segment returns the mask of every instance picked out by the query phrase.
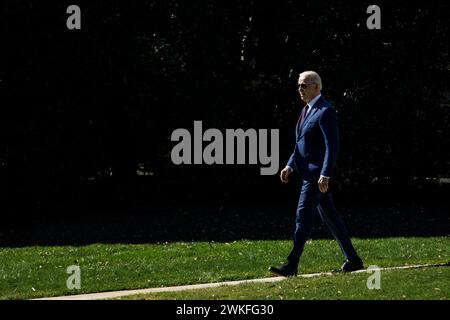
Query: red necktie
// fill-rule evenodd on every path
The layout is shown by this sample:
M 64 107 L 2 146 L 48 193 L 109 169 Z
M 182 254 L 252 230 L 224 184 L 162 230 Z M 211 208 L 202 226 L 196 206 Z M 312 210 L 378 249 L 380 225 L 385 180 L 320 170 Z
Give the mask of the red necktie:
M 302 112 L 301 117 L 299 124 L 299 128 L 301 128 L 303 122 L 306 116 L 307 112 L 309 108 L 309 107 L 308 103 L 304 108 Z

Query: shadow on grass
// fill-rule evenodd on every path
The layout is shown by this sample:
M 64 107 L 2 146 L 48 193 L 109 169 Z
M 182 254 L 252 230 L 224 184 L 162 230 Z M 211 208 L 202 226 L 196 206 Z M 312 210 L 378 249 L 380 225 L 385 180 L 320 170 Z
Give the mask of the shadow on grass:
M 116 194 L 92 192 L 95 201 L 80 201 L 80 198 L 61 200 L 59 206 L 35 208 L 18 208 L 15 212 L 4 210 L 0 230 L 0 247 L 17 247 L 39 245 L 84 245 L 94 243 L 147 243 L 181 241 L 228 241 L 244 239 L 291 239 L 296 206 L 299 191 L 294 181 L 288 185 L 281 185 L 277 180 L 272 189 L 261 183 L 250 186 L 237 183 L 233 185 L 179 185 L 172 183 L 160 184 L 153 190 L 146 185 L 142 190 L 124 188 Z M 333 193 L 337 208 L 349 230 L 352 237 L 365 238 L 411 236 L 444 236 L 450 234 L 450 202 L 450 184 L 444 188 L 433 186 L 413 188 L 389 186 L 349 186 L 342 188 L 336 187 Z M 331 238 L 330 233 L 316 215 L 316 226 L 312 238 Z M 122 199 L 123 189 L 134 197 Z M 50 202 L 58 203 L 58 197 L 50 197 Z M 100 185 L 102 191 L 107 189 Z
M 17 247 L 39 245 L 84 245 L 94 243 L 147 243 L 181 241 L 229 241 L 243 239 L 291 239 L 295 208 L 295 203 L 286 206 L 262 205 L 251 207 L 243 205 L 214 207 L 210 206 L 201 207 L 192 205 L 181 208 L 175 206 L 155 207 L 142 207 L 138 208 L 95 212 L 84 211 L 80 214 L 64 212 L 50 216 L 34 217 L 20 223 L 3 223 L 0 229 L 0 247 Z M 443 209 L 419 206 L 402 206 L 398 207 L 366 207 L 338 208 L 352 236 L 360 238 L 411 236 L 438 236 L 449 235 L 449 221 L 448 212 Z M 317 217 L 312 238 L 331 238 L 327 229 Z

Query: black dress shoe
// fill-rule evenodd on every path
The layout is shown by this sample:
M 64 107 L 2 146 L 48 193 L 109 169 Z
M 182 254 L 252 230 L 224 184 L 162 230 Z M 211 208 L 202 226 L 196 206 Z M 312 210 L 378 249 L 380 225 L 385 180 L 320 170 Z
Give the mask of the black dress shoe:
M 295 276 L 297 275 L 297 266 L 290 265 L 287 263 L 281 266 L 277 268 L 277 267 L 270 266 L 268 270 L 269 271 L 275 274 L 286 277 Z
M 346 259 L 340 269 L 333 270 L 334 273 L 342 273 L 355 271 L 359 270 L 364 269 L 363 263 L 362 260 L 359 259 L 355 260 L 350 260 Z

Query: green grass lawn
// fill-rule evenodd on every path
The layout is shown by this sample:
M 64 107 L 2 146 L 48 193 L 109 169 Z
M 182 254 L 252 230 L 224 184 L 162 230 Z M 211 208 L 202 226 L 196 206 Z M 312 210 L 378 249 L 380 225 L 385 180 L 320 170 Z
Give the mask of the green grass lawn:
M 105 291 L 169 286 L 268 277 L 267 266 L 277 265 L 283 262 L 291 247 L 291 241 L 251 241 L 244 240 L 227 243 L 207 242 L 186 242 L 132 245 L 122 244 L 96 244 L 85 246 L 0 248 L 0 299 L 21 299 Z M 432 263 L 441 263 L 450 261 L 450 237 L 419 238 L 354 239 L 354 243 L 366 266 L 375 265 L 382 267 Z M 307 273 L 329 271 L 341 265 L 343 259 L 335 240 L 314 240 L 307 243 L 298 273 Z M 78 265 L 81 270 L 81 289 L 67 290 L 66 281 L 69 276 L 66 271 L 70 265 Z M 448 270 L 431 268 L 432 272 L 442 272 L 442 276 L 431 277 L 425 282 L 438 281 L 436 287 L 443 291 L 443 296 L 428 296 L 424 294 L 424 298 L 446 298 L 444 284 L 448 287 Z M 339 278 L 330 277 L 323 281 L 342 281 L 344 278 L 362 282 L 368 275 L 359 275 L 354 278 L 343 277 Z M 408 280 L 412 274 L 421 274 L 419 270 L 397 271 Z M 289 285 L 290 279 L 282 284 L 264 284 L 268 286 Z M 254 298 L 270 295 L 262 293 Z M 322 281 L 313 279 L 307 281 Z
M 280 282 L 270 283 L 245 284 L 233 286 L 223 286 L 215 288 L 189 290 L 177 292 L 169 292 L 127 296 L 117 299 L 135 300 L 139 299 L 156 300 L 225 300 L 229 299 L 236 300 L 275 300 L 308 300 L 369 299 L 373 300 L 386 299 L 400 300 L 419 299 L 448 300 L 450 296 L 450 267 L 429 267 L 418 269 L 396 270 L 384 270 L 380 272 L 380 287 L 369 289 L 367 285 L 368 278 L 373 273 L 362 273 L 316 277 L 312 278 L 288 278 Z

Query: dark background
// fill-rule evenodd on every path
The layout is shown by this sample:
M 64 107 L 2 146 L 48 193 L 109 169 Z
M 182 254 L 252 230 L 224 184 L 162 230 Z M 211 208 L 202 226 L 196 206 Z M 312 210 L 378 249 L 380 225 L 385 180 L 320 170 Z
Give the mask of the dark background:
M 184 127 L 193 132 L 193 120 L 203 120 L 203 128 L 278 128 L 280 132 L 280 171 L 286 162 L 294 145 L 294 127 L 302 105 L 297 94 L 297 75 L 304 70 L 316 70 L 323 79 L 323 95 L 334 104 L 339 113 L 341 146 L 333 187 L 336 204 L 354 237 L 449 235 L 450 201 L 450 71 L 449 48 L 450 29 L 448 1 L 413 3 L 405 1 L 371 3 L 363 1 L 87 1 L 65 2 L 5 0 L 0 4 L 1 46 L 0 84 L 1 104 L 0 127 L 0 183 L 1 201 L 0 246 L 14 246 L 40 244 L 79 244 L 95 242 L 130 242 L 192 240 L 267 239 L 290 238 L 299 188 L 298 177 L 288 185 L 281 185 L 278 176 L 259 176 L 260 165 L 173 165 L 170 158 L 172 130 Z M 68 30 L 66 7 L 75 3 L 81 7 L 81 30 Z M 368 30 L 366 7 L 375 3 L 381 7 L 381 30 Z M 315 237 L 330 236 L 318 220 Z

